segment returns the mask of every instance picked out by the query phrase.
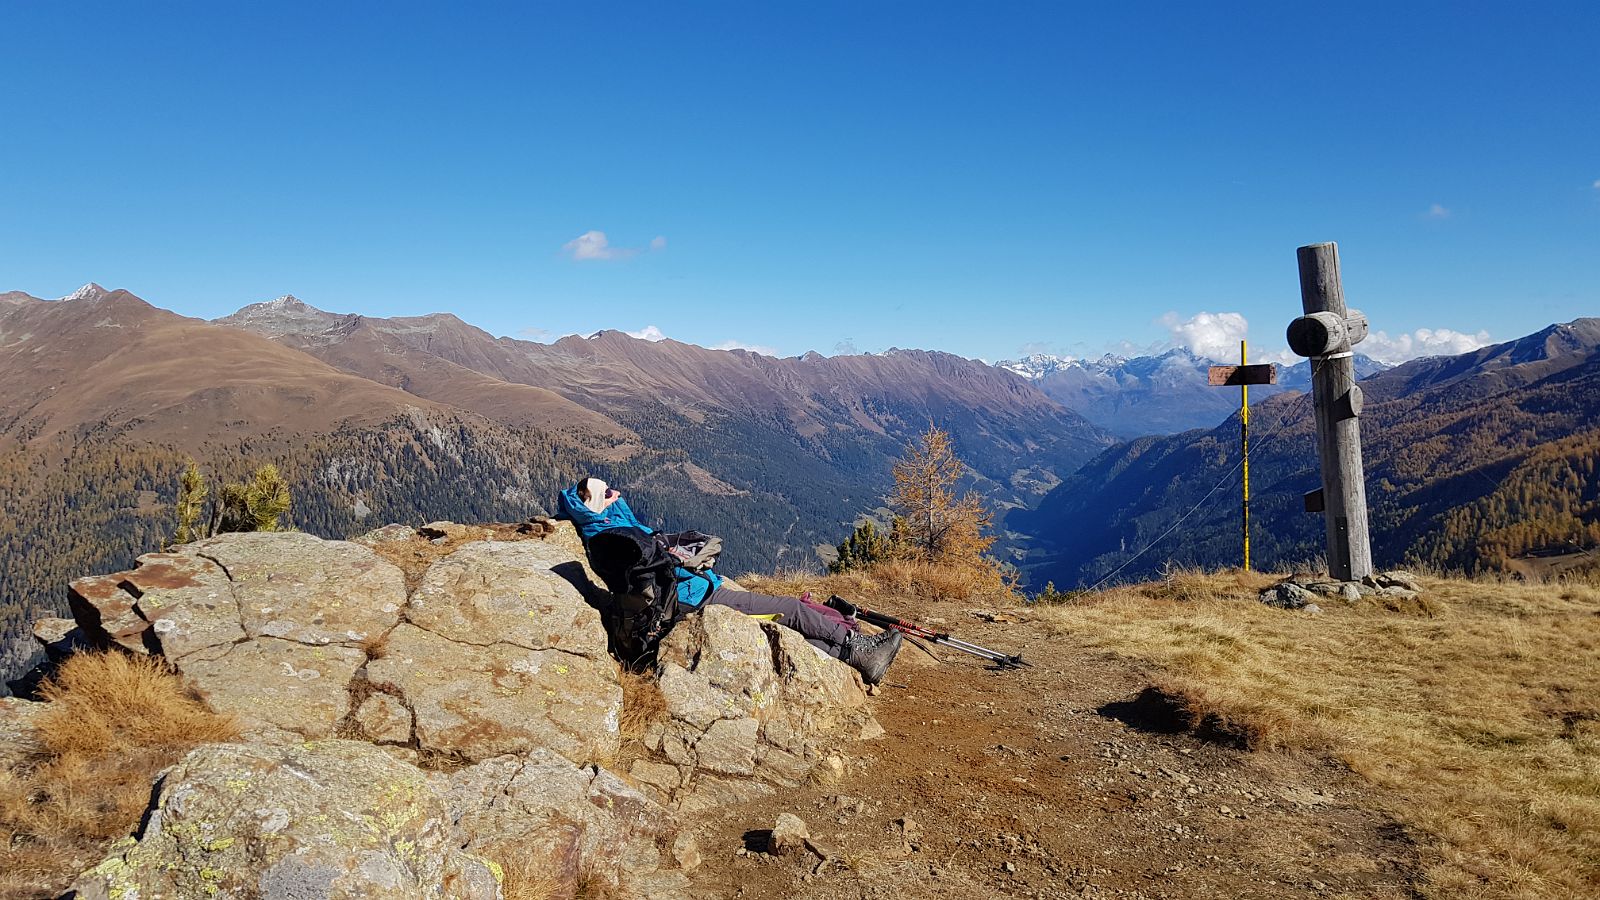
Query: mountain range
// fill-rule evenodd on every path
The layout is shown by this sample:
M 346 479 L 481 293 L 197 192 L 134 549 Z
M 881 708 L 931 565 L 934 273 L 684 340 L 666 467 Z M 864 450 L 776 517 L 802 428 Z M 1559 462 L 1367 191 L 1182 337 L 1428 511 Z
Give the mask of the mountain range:
M 1108 354 L 1094 360 L 1041 354 L 996 364 L 1034 383 L 1042 392 L 1118 437 L 1129 439 L 1152 434 L 1168 434 L 1196 428 L 1210 428 L 1239 409 L 1239 391 L 1208 386 L 1207 373 L 1209 366 L 1228 363 L 1201 357 L 1182 347 L 1157 355 L 1130 357 Z M 1278 383 L 1252 387 L 1252 402 L 1286 391 L 1309 390 L 1311 373 L 1308 360 L 1287 366 L 1278 366 Z M 1363 379 L 1388 367 L 1360 353 L 1355 356 L 1356 376 Z
M 620 486 L 651 524 L 705 529 L 728 537 L 725 566 L 734 572 L 815 567 L 861 515 L 879 512 L 894 458 L 932 422 L 951 432 L 968 481 L 997 510 L 998 552 L 1019 565 L 1031 587 L 1147 574 L 1167 562 L 1222 565 L 1237 559 L 1237 392 L 1205 386 L 1206 361 L 1180 349 L 1155 357 L 1085 361 L 1038 358 L 995 366 L 936 351 L 896 350 L 870 355 L 779 358 L 606 332 L 544 344 L 493 336 L 449 314 L 387 318 L 325 312 L 291 297 L 251 305 L 213 322 L 186 317 L 92 284 L 59 301 L 0 293 L 0 500 L 9 515 L 0 520 L 0 668 L 32 652 L 24 637 L 32 619 L 62 609 L 68 576 L 121 567 L 170 538 L 177 474 L 194 458 L 214 481 L 237 479 L 261 462 L 277 462 L 293 486 L 292 524 L 325 537 L 346 537 L 388 521 L 511 520 L 551 510 L 556 492 L 586 472 Z M 1583 319 L 1461 356 L 1417 360 L 1383 372 L 1375 362 L 1358 366 L 1369 401 L 1363 424 L 1376 558 L 1383 564 L 1412 561 L 1456 569 L 1494 568 L 1520 556 L 1600 543 L 1594 468 L 1600 453 L 1600 319 Z M 1253 391 L 1255 548 L 1258 566 L 1286 566 L 1320 554 L 1321 524 L 1300 511 L 1300 495 L 1318 484 L 1303 366 L 1284 367 L 1275 389 Z M 1199 421 L 1204 427 L 1117 443 L 1114 433 L 1164 430 Z
M 169 538 L 178 473 L 192 457 L 215 479 L 237 479 L 259 462 L 276 462 L 292 485 L 294 526 L 325 536 L 343 538 L 388 521 L 509 521 L 552 510 L 557 491 L 584 473 L 596 474 L 625 491 L 648 522 L 673 528 L 694 527 L 725 536 L 724 564 L 731 572 L 814 566 L 860 515 L 880 508 L 894 458 L 932 422 L 950 431 L 970 483 L 1001 511 L 1025 508 L 1115 439 L 1019 377 L 980 362 L 938 352 L 903 350 L 871 355 L 777 359 L 741 350 L 713 350 L 669 340 L 644 341 L 613 330 L 547 344 L 497 338 L 448 314 L 389 319 L 325 312 L 290 297 L 253 305 L 212 323 L 160 309 L 127 292 L 90 285 L 59 301 L 0 293 L 0 498 L 9 514 L 0 525 L 0 649 L 10 644 L 14 663 L 29 622 L 62 608 L 68 576 L 123 567 Z
M 1600 452 L 1600 319 L 1584 318 L 1466 354 L 1415 360 L 1363 379 L 1362 437 L 1374 561 L 1381 566 L 1412 564 L 1464 571 L 1499 570 L 1519 557 L 1562 552 L 1592 552 L 1600 543 L 1600 482 L 1595 471 Z M 1101 454 L 1051 492 L 1036 508 L 1012 515 L 1007 525 L 1033 542 L 1024 564 L 1031 582 L 1066 586 L 1150 575 L 1167 565 L 1236 566 L 1240 557 L 1239 496 L 1239 423 L 1236 416 L 1214 428 L 1131 440 Z M 1309 394 L 1284 392 L 1252 409 L 1252 555 L 1257 567 L 1268 570 L 1314 565 L 1324 548 L 1321 516 L 1303 512 L 1302 495 L 1320 485 Z

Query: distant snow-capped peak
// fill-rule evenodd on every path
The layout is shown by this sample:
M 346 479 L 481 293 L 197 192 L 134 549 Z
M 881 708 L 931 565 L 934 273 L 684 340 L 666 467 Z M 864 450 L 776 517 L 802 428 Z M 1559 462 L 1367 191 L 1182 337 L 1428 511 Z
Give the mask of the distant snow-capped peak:
M 1030 380 L 1038 380 L 1060 369 L 1075 365 L 1081 365 L 1081 361 L 1073 357 L 1036 353 L 1019 360 L 1002 361 L 994 365 Z
M 1075 369 L 1097 374 L 1104 374 L 1116 371 L 1130 362 L 1130 358 L 1107 353 L 1096 359 L 1092 359 L 1046 354 L 1033 354 L 1022 359 L 996 363 L 998 367 L 1014 373 L 1026 379 L 1036 381 L 1058 372 Z

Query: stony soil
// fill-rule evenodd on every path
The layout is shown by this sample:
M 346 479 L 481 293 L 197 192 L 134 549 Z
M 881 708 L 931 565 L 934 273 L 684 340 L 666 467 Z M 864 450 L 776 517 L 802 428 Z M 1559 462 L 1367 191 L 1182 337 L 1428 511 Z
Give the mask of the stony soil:
M 696 896 L 752 898 L 1097 897 L 1160 898 L 1410 897 L 1425 853 L 1396 822 L 1379 812 L 1382 798 L 1342 767 L 1324 759 L 1248 752 L 1174 730 L 1147 693 L 1148 679 L 1128 662 L 1087 652 L 1008 611 L 991 623 L 961 607 L 945 605 L 923 610 L 922 619 L 989 646 L 1023 653 L 1035 668 L 997 672 L 976 658 L 940 649 L 937 663 L 908 644 L 873 704 L 886 735 L 854 746 L 845 776 L 746 804 L 720 808 L 697 823 L 706 862 L 694 875 Z M 783 812 L 797 814 L 809 828 L 813 850 L 781 858 L 766 853 L 766 831 Z

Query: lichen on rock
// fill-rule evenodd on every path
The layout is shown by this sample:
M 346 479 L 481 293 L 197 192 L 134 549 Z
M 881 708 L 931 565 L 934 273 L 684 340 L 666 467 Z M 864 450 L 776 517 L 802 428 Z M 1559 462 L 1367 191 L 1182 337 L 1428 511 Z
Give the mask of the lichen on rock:
M 73 886 L 81 900 L 152 900 L 222 896 L 258 896 L 266 898 L 496 900 L 498 893 L 493 875 L 482 861 L 462 851 L 442 798 L 434 791 L 424 773 L 361 741 L 326 741 L 297 746 L 217 745 L 196 749 L 163 777 L 156 802 L 138 838 L 116 847 L 104 861 L 83 874 Z

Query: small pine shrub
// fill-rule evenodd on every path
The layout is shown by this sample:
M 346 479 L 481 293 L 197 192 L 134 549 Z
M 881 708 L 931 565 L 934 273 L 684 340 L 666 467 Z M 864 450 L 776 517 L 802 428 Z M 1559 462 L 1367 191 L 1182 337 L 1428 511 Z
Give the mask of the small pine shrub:
M 281 519 L 289 511 L 291 500 L 288 485 L 274 464 L 265 464 L 254 471 L 247 482 L 227 484 L 222 488 L 219 523 L 215 532 L 281 531 L 286 529 Z
M 878 530 L 873 521 L 867 519 L 857 527 L 845 541 L 838 545 L 838 559 L 829 566 L 829 573 L 839 574 L 856 569 L 866 568 L 890 558 L 894 549 L 891 539 Z
M 178 522 L 176 531 L 171 543 L 175 545 L 189 543 L 202 537 L 202 517 L 208 494 L 208 490 L 205 479 L 195 462 L 191 460 L 181 476 L 179 490 L 175 504 Z

